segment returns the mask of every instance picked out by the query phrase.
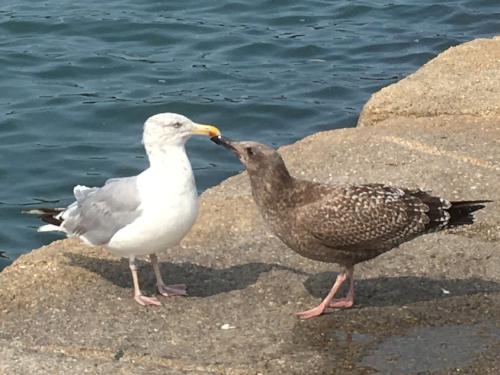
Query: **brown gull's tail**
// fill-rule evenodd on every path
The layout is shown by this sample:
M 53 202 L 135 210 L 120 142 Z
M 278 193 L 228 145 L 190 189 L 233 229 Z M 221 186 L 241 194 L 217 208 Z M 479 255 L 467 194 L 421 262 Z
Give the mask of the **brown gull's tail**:
M 485 203 L 491 203 L 491 200 L 479 200 L 475 201 L 455 201 L 451 202 L 451 207 L 447 209 L 448 213 L 450 214 L 450 218 L 447 226 L 452 227 L 471 224 L 474 222 L 474 212 L 481 209 L 485 208 Z

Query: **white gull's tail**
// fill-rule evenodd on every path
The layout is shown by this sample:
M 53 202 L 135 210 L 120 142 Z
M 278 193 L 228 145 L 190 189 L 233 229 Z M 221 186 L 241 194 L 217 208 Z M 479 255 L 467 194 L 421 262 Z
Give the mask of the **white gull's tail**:
M 38 232 L 59 231 L 64 231 L 60 226 L 63 221 L 61 217 L 62 213 L 67 209 L 63 208 L 36 208 L 38 209 L 24 210 L 23 209 L 23 213 L 37 215 L 40 219 L 48 224 L 40 226 L 37 230 Z

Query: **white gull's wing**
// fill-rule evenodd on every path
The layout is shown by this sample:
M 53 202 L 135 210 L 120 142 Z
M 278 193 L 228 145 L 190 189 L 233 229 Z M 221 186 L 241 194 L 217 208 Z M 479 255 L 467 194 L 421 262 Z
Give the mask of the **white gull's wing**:
M 70 235 L 78 236 L 93 245 L 102 245 L 108 243 L 115 233 L 124 227 L 130 224 L 141 215 L 140 206 L 140 199 L 137 181 L 137 176 L 132 177 L 109 179 L 102 188 L 89 188 L 82 186 L 75 187 L 75 195 L 76 201 L 67 208 L 60 216 L 63 221 L 61 227 Z

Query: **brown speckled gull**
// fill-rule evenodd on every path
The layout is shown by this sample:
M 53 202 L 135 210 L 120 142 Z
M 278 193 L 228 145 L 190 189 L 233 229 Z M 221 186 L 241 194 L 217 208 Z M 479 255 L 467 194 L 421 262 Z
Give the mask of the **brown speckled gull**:
M 336 263 L 344 267 L 326 298 L 316 308 L 296 314 L 303 319 L 319 316 L 328 308 L 350 308 L 354 302 L 353 268 L 355 264 L 371 259 L 403 243 L 423 234 L 461 225 L 472 224 L 474 219 L 472 213 L 484 207 L 487 200 L 451 202 L 423 191 L 376 184 L 356 185 L 331 185 L 296 179 L 290 175 L 278 152 L 267 146 L 254 142 L 236 142 L 220 137 L 212 140 L 232 150 L 246 167 L 250 180 L 253 197 L 263 217 L 275 234 L 287 245 L 302 256 L 319 261 Z M 333 299 L 339 288 L 348 279 L 349 288 L 346 298 Z

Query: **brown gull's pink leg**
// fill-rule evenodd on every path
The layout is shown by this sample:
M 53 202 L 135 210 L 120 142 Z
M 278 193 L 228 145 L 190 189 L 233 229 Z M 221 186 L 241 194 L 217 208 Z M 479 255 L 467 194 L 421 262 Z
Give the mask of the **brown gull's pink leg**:
M 177 284 L 166 286 L 162 278 L 161 273 L 159 266 L 157 257 L 155 254 L 151 254 L 150 257 L 151 262 L 157 281 L 157 288 L 159 293 L 164 296 L 183 296 L 187 295 L 186 288 L 186 284 Z
M 333 300 L 329 302 L 328 308 L 349 308 L 353 306 L 354 304 L 354 284 L 353 271 L 354 269 L 355 268 L 351 267 L 346 269 L 347 273 L 347 277 L 349 280 L 349 287 L 348 292 L 345 298 L 337 299 L 331 299 Z
M 136 302 L 144 306 L 149 305 L 161 305 L 160 301 L 154 297 L 147 297 L 143 295 L 140 289 L 139 285 L 137 267 L 135 263 L 135 256 L 130 256 L 129 260 L 129 264 L 132 274 L 133 281 L 134 287 L 134 298 Z
M 332 288 L 324 300 L 317 306 L 311 310 L 303 311 L 294 314 L 301 319 L 308 319 L 313 318 L 319 316 L 324 313 L 324 312 L 343 283 L 347 280 L 347 276 L 344 270 L 343 272 L 338 274 L 334 284 L 333 284 Z

